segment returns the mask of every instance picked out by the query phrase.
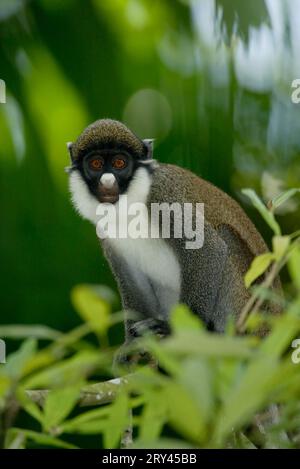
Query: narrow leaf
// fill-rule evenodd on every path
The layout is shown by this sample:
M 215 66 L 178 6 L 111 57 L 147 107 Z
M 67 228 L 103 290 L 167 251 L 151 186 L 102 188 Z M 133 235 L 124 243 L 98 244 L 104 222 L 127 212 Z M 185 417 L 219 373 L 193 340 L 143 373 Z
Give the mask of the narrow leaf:
M 71 411 L 75 405 L 79 397 L 80 392 L 80 388 L 83 386 L 80 382 L 75 386 L 66 387 L 61 389 L 53 390 L 49 393 L 46 399 L 44 407 L 44 416 L 43 425 L 45 430 L 48 431 L 54 427 L 58 426 L 68 415 Z
M 259 212 L 266 222 L 277 236 L 281 234 L 281 230 L 279 225 L 276 220 L 272 212 L 269 210 L 267 208 L 260 198 L 257 195 L 254 190 L 250 189 L 243 189 L 242 192 L 245 195 L 251 200 L 254 206 Z
M 153 391 L 149 396 L 149 400 L 145 406 L 142 414 L 140 426 L 139 437 L 143 440 L 154 440 L 158 439 L 160 435 L 165 422 L 167 418 L 167 404 L 162 393 Z
M 14 379 L 18 379 L 23 376 L 26 365 L 36 352 L 37 346 L 37 342 L 33 339 L 28 339 L 22 343 L 21 347 L 15 352 L 8 357 L 7 362 L 5 366 L 5 371 L 8 375 Z
M 88 285 L 78 285 L 72 290 L 71 294 L 71 298 L 74 306 L 76 310 L 80 315 L 84 321 L 88 322 L 94 331 L 102 335 L 105 335 L 110 324 L 110 305 L 104 299 L 100 297 L 96 290 L 95 290 Z
M 283 259 L 281 258 L 285 255 L 290 244 L 290 237 L 288 236 L 274 236 L 272 240 L 274 254 L 277 261 Z
M 27 440 L 28 439 L 31 440 L 43 446 L 52 446 L 60 448 L 71 449 L 77 449 L 78 447 L 72 444 L 63 441 L 59 439 L 46 434 L 36 432 L 20 428 L 12 428 L 11 430 L 15 432 L 25 436 Z
M 203 328 L 200 319 L 196 315 L 192 313 L 186 305 L 178 305 L 171 311 L 170 318 L 170 323 L 171 327 L 174 332 L 179 331 L 179 333 L 183 329 L 193 329 L 198 330 Z
M 249 269 L 245 276 L 245 280 L 244 278 L 246 288 L 249 288 L 255 280 L 261 276 L 268 268 L 273 260 L 274 260 L 274 256 L 273 253 L 266 253 L 257 257 L 253 260 Z
M 104 439 L 104 447 L 108 449 L 112 449 L 117 448 L 121 439 L 122 435 L 126 428 L 129 422 L 129 403 L 127 395 L 125 392 L 121 392 L 116 398 L 114 402 L 110 406 L 110 412 L 106 427 L 103 435 Z
M 295 194 L 300 193 L 300 188 L 293 188 L 291 189 L 286 191 L 280 194 L 271 200 L 271 207 L 273 211 L 274 211 L 288 200 L 295 195 Z
M 288 268 L 292 281 L 296 288 L 300 291 L 300 267 L 299 269 L 300 263 L 300 246 L 298 246 L 293 249 L 292 248 L 291 254 L 288 261 Z

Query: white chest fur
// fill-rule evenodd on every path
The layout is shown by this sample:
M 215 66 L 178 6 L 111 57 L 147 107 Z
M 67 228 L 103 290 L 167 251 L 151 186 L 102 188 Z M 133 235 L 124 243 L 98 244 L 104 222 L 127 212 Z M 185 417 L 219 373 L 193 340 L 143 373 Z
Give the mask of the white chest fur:
M 111 238 L 106 240 L 111 246 L 116 253 L 124 258 L 134 268 L 141 271 L 151 279 L 159 284 L 172 290 L 176 294 L 179 300 L 180 282 L 180 270 L 178 261 L 170 246 L 163 239 L 157 238 L 140 238 L 134 239 L 127 237 L 125 238 Z M 74 171 L 70 177 L 70 188 L 73 202 L 76 208 L 82 216 L 90 221 L 94 224 L 98 223 L 97 208 L 100 204 L 89 192 L 78 171 Z M 138 168 L 126 194 L 127 198 L 127 206 L 129 210 L 131 204 L 138 203 L 146 204 L 151 184 L 151 178 L 148 172 L 145 168 Z M 118 217 L 118 212 L 122 206 L 121 200 L 123 196 L 121 194 L 119 203 L 115 204 Z M 124 221 L 127 217 L 119 217 Z
M 179 293 L 180 287 L 180 271 L 178 262 L 170 247 L 161 239 L 128 239 L 110 239 L 109 242 L 113 249 L 129 263 L 133 267 L 135 267 L 140 270 L 152 280 L 157 283 Z

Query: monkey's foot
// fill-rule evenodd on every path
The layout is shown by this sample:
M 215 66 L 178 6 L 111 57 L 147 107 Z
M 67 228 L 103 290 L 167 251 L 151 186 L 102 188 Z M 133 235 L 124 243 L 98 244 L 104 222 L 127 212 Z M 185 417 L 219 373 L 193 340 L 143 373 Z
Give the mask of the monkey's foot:
M 145 365 L 156 366 L 157 364 L 153 357 L 147 351 L 142 349 L 138 351 L 133 352 L 130 346 L 131 343 L 124 343 L 116 353 L 114 357 L 112 370 L 115 376 L 120 376 L 125 369 L 127 373 L 128 372 L 132 371 L 137 364 L 141 365 Z
M 138 321 L 128 327 L 127 332 L 129 338 L 127 342 L 125 342 L 115 354 L 113 366 L 113 372 L 117 377 L 120 373 L 120 368 L 127 369 L 128 371 L 138 364 L 147 364 L 151 366 L 156 366 L 157 364 L 149 352 L 143 349 L 133 351 L 132 347 L 134 344 L 136 339 L 150 332 L 161 338 L 165 337 L 170 334 L 170 329 L 167 322 L 157 319 L 149 318 L 149 319 Z

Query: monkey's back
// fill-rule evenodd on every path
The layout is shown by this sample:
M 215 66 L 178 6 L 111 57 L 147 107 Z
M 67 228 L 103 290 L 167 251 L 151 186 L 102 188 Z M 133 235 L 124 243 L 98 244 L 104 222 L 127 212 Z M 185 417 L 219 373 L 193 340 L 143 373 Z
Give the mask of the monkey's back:
M 227 225 L 236 234 L 247 247 L 251 253 L 253 257 L 267 251 L 267 247 L 262 237 L 257 230 L 252 222 L 237 202 L 224 192 L 209 182 L 197 176 L 190 171 L 171 164 L 159 164 L 158 168 L 154 171 L 152 189 L 152 198 L 159 203 L 160 193 L 160 187 L 164 187 L 164 197 L 167 193 L 168 203 L 176 202 L 183 203 L 204 203 L 205 220 L 216 229 Z

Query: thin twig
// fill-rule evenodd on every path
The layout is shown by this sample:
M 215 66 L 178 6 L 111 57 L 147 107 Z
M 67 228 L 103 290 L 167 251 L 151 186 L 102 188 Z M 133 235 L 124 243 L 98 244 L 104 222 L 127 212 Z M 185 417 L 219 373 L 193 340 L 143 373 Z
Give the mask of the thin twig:
M 129 421 L 128 425 L 125 430 L 122 436 L 121 443 L 121 448 L 123 449 L 130 448 L 130 447 L 133 443 L 133 418 L 132 411 L 130 408 L 128 415 Z

